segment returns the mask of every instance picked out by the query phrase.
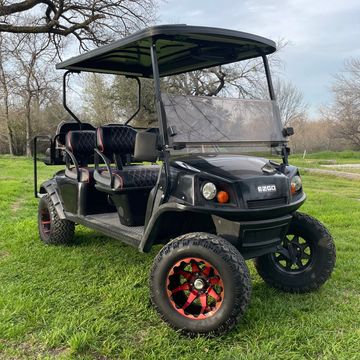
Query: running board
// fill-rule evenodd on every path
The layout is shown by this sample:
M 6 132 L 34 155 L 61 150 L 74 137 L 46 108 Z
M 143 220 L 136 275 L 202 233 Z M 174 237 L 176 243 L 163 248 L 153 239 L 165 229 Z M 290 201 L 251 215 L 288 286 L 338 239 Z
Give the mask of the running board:
M 114 238 L 134 247 L 138 248 L 142 240 L 144 227 L 143 226 L 131 227 L 126 226 L 121 224 L 117 213 L 104 214 L 86 215 L 88 216 L 77 215 L 67 212 L 65 212 L 66 219 L 82 225 L 86 227 L 90 228 L 110 237 Z

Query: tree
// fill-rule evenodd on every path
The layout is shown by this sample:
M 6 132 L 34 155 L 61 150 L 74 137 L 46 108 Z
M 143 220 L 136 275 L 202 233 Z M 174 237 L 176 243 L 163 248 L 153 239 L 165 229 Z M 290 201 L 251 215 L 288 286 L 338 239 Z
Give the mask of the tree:
M 8 147 L 10 153 L 22 153 L 24 148 L 29 156 L 31 151 L 30 142 L 34 130 L 42 130 L 50 110 L 58 106 L 58 82 L 57 75 L 52 68 L 55 58 L 61 58 L 62 51 L 67 44 L 66 39 L 71 37 L 79 43 L 79 51 L 107 43 L 115 37 L 121 37 L 137 30 L 150 22 L 154 20 L 155 0 L 119 0 L 115 1 L 105 0 L 21 0 L 16 1 L 0 0 L 0 113 L 1 129 L 6 129 L 6 136 L 0 135 L 1 148 Z M 50 106 L 50 99 L 55 103 L 54 107 Z M 99 116 L 104 116 L 103 112 L 99 111 Z M 63 112 L 55 111 L 55 115 Z
M 154 19 L 154 0 L 59 0 L 29 0 L 15 1 L 0 0 L 0 32 L 19 33 L 46 34 L 57 46 L 61 44 L 63 39 L 71 35 L 77 39 L 81 48 L 86 49 L 93 44 L 97 46 L 109 42 L 115 34 L 118 37 L 132 32 L 147 24 Z M 29 15 L 37 14 L 35 18 Z
M 84 98 L 84 103 L 83 107 L 84 115 L 87 121 L 91 121 L 94 125 L 99 126 L 106 123 L 116 122 L 115 107 L 112 97 L 112 92 L 111 88 L 113 81 L 112 77 L 94 73 L 90 73 L 85 75 Z
M 283 126 L 289 126 L 298 120 L 306 119 L 306 115 L 308 108 L 308 104 L 304 100 L 302 92 L 297 88 L 289 81 L 283 80 L 276 76 L 274 83 L 274 90 L 276 95 L 276 99 L 279 107 L 280 113 L 281 118 Z
M 54 57 L 54 50 L 49 38 L 43 35 L 23 34 L 17 34 L 15 38 L 16 39 L 12 52 L 14 60 L 12 65 L 16 67 L 17 73 L 17 77 L 13 84 L 17 90 L 17 94 L 18 98 L 22 99 L 22 104 L 24 109 L 26 129 L 26 155 L 31 157 L 32 122 L 33 124 L 32 108 L 39 109 L 45 100 L 54 89 L 53 84 L 56 84 L 58 75 L 49 70 L 50 65 Z
M 163 84 L 167 91 L 179 93 L 186 95 L 205 96 L 227 96 L 243 98 L 257 98 L 263 95 L 263 85 L 265 81 L 265 72 L 262 58 L 256 58 L 227 65 L 224 65 L 202 70 L 195 71 L 170 77 L 164 79 Z M 277 52 L 269 56 L 269 61 L 274 72 L 276 72 L 281 65 L 281 61 L 277 54 L 288 44 L 281 38 L 277 44 Z
M 186 95 L 201 96 L 233 96 L 243 98 L 257 98 L 259 90 L 259 84 L 263 81 L 265 74 L 263 68 L 263 64 L 261 59 L 256 59 L 228 65 L 225 65 L 207 69 L 195 71 L 166 78 L 164 81 L 164 87 L 169 91 L 179 93 Z
M 332 87 L 332 91 L 334 96 L 332 104 L 325 109 L 324 113 L 326 117 L 334 123 L 334 133 L 337 137 L 345 139 L 350 142 L 351 145 L 360 150 L 360 58 L 351 58 L 345 62 L 343 70 L 335 76 L 335 80 Z
M 0 83 L 2 92 L 1 96 L 2 100 L 2 110 L 3 116 L 5 120 L 6 125 L 7 139 L 9 154 L 12 155 L 14 154 L 13 145 L 13 134 L 10 119 L 10 92 L 11 78 L 8 69 L 6 68 L 6 64 L 8 60 L 9 55 L 6 38 L 0 33 Z
M 115 112 L 117 115 L 117 119 L 125 121 L 129 119 L 137 110 L 138 106 L 138 86 L 135 80 L 133 79 L 122 77 L 116 77 L 111 90 L 111 98 L 115 106 Z M 140 79 L 141 85 L 141 98 L 140 111 L 131 124 L 142 127 L 150 127 L 155 125 L 157 120 L 154 96 L 154 85 L 152 80 L 148 79 Z

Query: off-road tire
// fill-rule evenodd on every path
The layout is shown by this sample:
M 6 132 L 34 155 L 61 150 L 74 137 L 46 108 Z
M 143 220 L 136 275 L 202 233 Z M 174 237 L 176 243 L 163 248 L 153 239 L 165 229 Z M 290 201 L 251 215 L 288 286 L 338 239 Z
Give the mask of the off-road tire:
M 62 245 L 71 243 L 74 235 L 75 225 L 74 223 L 68 220 L 64 219 L 60 219 L 53 203 L 49 195 L 45 194 L 39 201 L 38 212 L 38 227 L 40 238 L 45 244 L 52 245 Z M 44 212 L 48 212 L 49 216 L 49 224 L 46 230 L 42 223 L 42 219 Z
M 164 321 L 174 328 L 189 336 L 193 336 L 197 334 L 203 334 L 209 336 L 217 336 L 228 332 L 242 317 L 249 303 L 251 294 L 251 281 L 249 271 L 244 259 L 235 247 L 221 237 L 205 233 L 196 232 L 177 237 L 163 247 L 154 260 L 150 278 L 151 302 Z M 217 269 L 224 286 L 224 294 L 222 303 L 217 312 L 205 319 L 190 319 L 178 313 L 171 303 L 171 299 L 168 294 L 167 281 L 170 269 L 185 258 L 201 258 L 212 264 Z
M 324 225 L 314 218 L 303 213 L 295 212 L 287 234 L 293 234 L 296 232 L 300 236 L 313 244 L 314 254 L 311 263 L 302 271 L 292 273 L 279 269 L 275 262 L 273 254 L 267 254 L 255 259 L 255 266 L 259 274 L 268 285 L 286 292 L 295 293 L 304 293 L 316 290 L 328 280 L 334 268 L 336 260 L 336 249 L 332 237 Z

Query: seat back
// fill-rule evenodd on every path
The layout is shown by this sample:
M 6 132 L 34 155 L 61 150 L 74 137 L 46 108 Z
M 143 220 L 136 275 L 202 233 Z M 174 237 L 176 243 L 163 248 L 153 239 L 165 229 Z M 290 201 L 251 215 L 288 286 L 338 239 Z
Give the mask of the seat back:
M 79 166 L 84 167 L 93 162 L 94 156 L 94 149 L 96 145 L 96 140 L 95 131 L 91 130 L 78 130 L 74 131 L 69 131 L 66 135 L 65 145 L 67 150 L 72 153 L 77 161 Z
M 62 121 L 58 126 L 56 132 L 56 139 L 58 144 L 64 146 L 65 146 L 66 140 L 66 136 L 69 131 L 81 131 L 90 130 L 94 131 L 96 130 L 94 126 L 88 123 L 80 123 L 82 124 L 75 122 L 68 122 Z
M 125 125 L 123 126 L 102 126 L 97 129 L 96 138 L 96 143 L 97 147 L 109 160 L 114 161 L 119 169 L 131 162 L 131 157 L 134 153 L 136 135 L 137 131 L 133 128 Z

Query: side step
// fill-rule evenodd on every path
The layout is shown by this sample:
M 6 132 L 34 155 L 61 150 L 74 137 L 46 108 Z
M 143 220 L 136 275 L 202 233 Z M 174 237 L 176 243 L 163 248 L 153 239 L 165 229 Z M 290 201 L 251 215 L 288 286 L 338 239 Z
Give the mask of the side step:
M 85 216 L 79 215 L 75 215 L 65 211 L 65 215 L 67 219 L 84 226 L 90 228 L 110 237 L 120 240 L 125 243 L 137 248 L 140 244 L 143 237 L 144 230 L 144 226 L 129 227 L 121 224 L 117 213 L 110 213 L 90 215 Z

